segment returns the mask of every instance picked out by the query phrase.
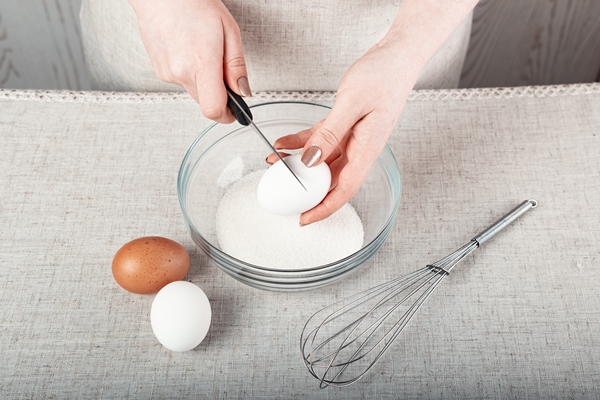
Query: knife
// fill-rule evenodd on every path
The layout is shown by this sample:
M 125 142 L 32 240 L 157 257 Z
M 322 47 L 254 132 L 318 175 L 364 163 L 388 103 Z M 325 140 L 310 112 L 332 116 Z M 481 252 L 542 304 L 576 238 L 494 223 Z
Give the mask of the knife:
M 304 189 L 306 192 L 307 189 L 298 177 L 281 156 L 256 125 L 253 121 L 253 116 L 248 106 L 243 99 L 226 85 L 225 85 L 228 95 L 227 106 L 240 124 L 246 126 L 250 125 L 253 129 L 268 146 L 272 152 L 276 154 L 279 159 Z

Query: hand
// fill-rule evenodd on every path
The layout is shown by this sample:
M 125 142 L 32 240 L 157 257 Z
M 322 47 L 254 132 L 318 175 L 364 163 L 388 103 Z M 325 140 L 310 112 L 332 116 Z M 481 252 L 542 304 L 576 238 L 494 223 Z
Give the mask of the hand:
M 390 29 L 384 38 L 351 66 L 344 76 L 339 86 L 334 106 L 325 119 L 307 131 L 281 138 L 274 144 L 276 148 L 302 148 L 302 161 L 310 167 L 326 161 L 332 172 L 332 189 L 319 205 L 301 215 L 300 224 L 305 225 L 324 219 L 339 209 L 356 194 L 382 150 L 396 124 L 410 91 L 428 60 L 476 5 L 479 0 L 403 0 Z M 271 155 L 267 162 L 273 162 L 275 155 Z
M 306 225 L 326 218 L 339 209 L 355 195 L 366 178 L 371 167 L 376 161 L 395 126 L 408 96 L 418 76 L 422 62 L 417 62 L 406 53 L 402 54 L 397 49 L 384 44 L 375 46 L 353 64 L 345 74 L 339 86 L 335 103 L 325 119 L 310 129 L 291 135 L 280 138 L 274 143 L 274 147 L 282 149 L 303 148 L 302 161 L 309 167 L 326 161 L 332 172 L 332 189 L 319 205 L 301 215 L 300 224 Z M 266 161 L 271 162 L 277 161 L 275 155 L 271 155 Z
M 251 96 L 239 27 L 230 13 L 220 0 L 129 0 L 136 12 L 143 42 L 158 77 L 163 81 L 183 86 L 193 99 L 198 102 L 204 116 L 217 122 L 228 123 L 234 121 L 234 117 L 226 107 L 227 97 L 224 81 L 241 96 Z

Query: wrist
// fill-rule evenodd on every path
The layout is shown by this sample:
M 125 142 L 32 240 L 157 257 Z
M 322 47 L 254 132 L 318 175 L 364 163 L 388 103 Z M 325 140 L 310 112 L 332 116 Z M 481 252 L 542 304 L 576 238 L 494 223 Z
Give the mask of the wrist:
M 176 3 L 178 4 L 173 4 L 172 0 L 127 0 L 134 10 L 138 15 L 140 11 L 156 9 L 157 6 L 168 6 L 172 8 L 178 8 L 182 10 L 189 10 L 189 6 L 195 7 L 199 6 L 204 7 L 208 6 L 212 4 L 222 4 L 222 0 L 181 0 Z
M 409 58 L 420 72 L 425 66 L 429 60 L 477 4 L 478 0 L 403 0 L 390 28 L 384 37 L 376 46 L 392 49 L 391 53 L 404 58 Z
M 408 61 L 415 71 L 419 73 L 425 66 L 431 55 L 421 46 L 419 46 L 419 40 L 415 39 L 403 34 L 402 32 L 397 32 L 391 33 L 389 32 L 374 46 L 382 49 L 386 49 L 390 55 L 393 62 L 404 62 Z

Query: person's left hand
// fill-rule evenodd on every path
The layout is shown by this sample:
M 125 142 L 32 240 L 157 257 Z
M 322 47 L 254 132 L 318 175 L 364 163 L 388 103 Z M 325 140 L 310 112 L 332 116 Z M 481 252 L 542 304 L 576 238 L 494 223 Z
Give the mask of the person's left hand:
M 400 52 L 399 48 L 380 44 L 373 47 L 350 67 L 343 77 L 338 89 L 335 103 L 326 118 L 310 129 L 279 138 L 274 144 L 275 149 L 292 149 L 303 148 L 302 161 L 310 167 L 326 162 L 330 167 L 332 174 L 331 190 L 319 205 L 301 215 L 300 224 L 305 225 L 325 219 L 338 210 L 356 194 L 384 147 L 397 122 L 407 98 L 419 74 L 424 62 L 408 51 Z M 272 154 L 266 159 L 269 164 L 277 161 L 276 155 Z

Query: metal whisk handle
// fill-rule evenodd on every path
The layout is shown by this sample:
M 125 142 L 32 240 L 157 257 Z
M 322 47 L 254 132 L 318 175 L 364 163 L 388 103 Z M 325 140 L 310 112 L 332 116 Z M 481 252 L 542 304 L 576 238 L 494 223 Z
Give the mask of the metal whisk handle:
M 497 221 L 487 229 L 480 233 L 471 240 L 476 241 L 480 245 L 481 245 L 494 236 L 503 229 L 509 225 L 530 209 L 537 207 L 538 203 L 535 199 L 528 199 L 530 200 L 525 200 L 504 216 Z

